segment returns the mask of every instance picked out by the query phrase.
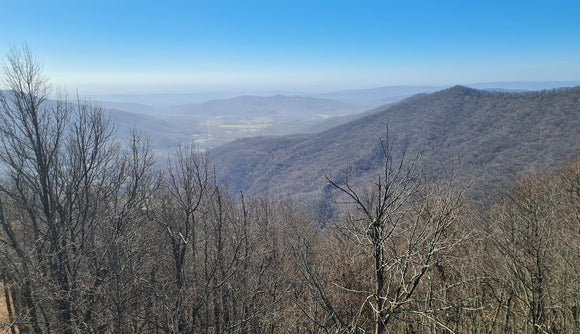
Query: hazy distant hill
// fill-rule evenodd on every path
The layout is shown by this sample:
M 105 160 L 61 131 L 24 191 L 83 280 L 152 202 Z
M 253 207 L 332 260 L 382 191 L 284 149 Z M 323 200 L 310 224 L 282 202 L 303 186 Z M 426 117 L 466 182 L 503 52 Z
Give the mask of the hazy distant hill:
M 350 120 L 347 116 L 360 112 L 363 108 L 332 100 L 302 96 L 291 96 L 278 95 L 269 97 L 253 96 L 241 96 L 229 99 L 212 100 L 204 103 L 193 103 L 169 107 L 154 107 L 137 103 L 122 102 L 100 102 L 104 107 L 109 108 L 123 136 L 132 125 L 152 133 L 152 143 L 156 149 L 164 153 L 172 152 L 179 141 L 194 140 L 201 149 L 211 148 L 239 138 L 272 134 L 306 133 L 323 130 Z
M 145 132 L 150 138 L 150 142 L 152 146 L 162 156 L 167 154 L 173 152 L 178 142 L 182 141 L 189 136 L 183 129 L 177 128 L 172 124 L 162 118 L 143 114 L 114 109 L 107 109 L 111 118 L 114 122 L 117 129 L 117 134 L 121 139 L 128 138 L 130 131 L 134 128 Z
M 102 106 L 108 109 L 112 109 L 117 110 L 139 114 L 150 115 L 155 116 L 153 115 L 162 116 L 163 114 L 163 110 L 149 105 L 137 103 L 127 102 L 119 102 L 99 101 L 98 103 Z
M 474 188 L 481 197 L 483 191 L 515 175 L 559 165 L 580 151 L 580 87 L 537 92 L 513 93 L 483 91 L 460 86 L 456 86 L 435 93 L 417 95 L 393 105 L 380 108 L 363 117 L 323 132 L 309 135 L 241 139 L 211 151 L 212 160 L 217 165 L 218 173 L 234 192 L 242 190 L 253 195 L 265 191 L 271 194 L 319 194 L 327 185 L 323 175 L 343 175 L 348 172 L 353 180 L 361 183 L 368 182 L 382 166 L 378 140 L 384 135 L 386 122 L 391 122 L 391 133 L 396 143 L 400 144 L 406 136 L 410 153 L 422 153 L 422 162 L 428 174 L 435 176 L 445 171 L 452 159 L 464 178 L 475 181 Z
M 139 129 L 150 135 L 152 146 L 162 158 L 174 152 L 178 143 L 194 141 L 200 149 L 208 149 L 236 139 L 260 135 L 276 134 L 309 133 L 326 129 L 351 120 L 352 115 L 364 110 L 360 107 L 327 99 L 316 98 L 305 96 L 291 96 L 278 95 L 269 97 L 251 96 L 242 96 L 229 99 L 213 100 L 198 104 L 194 103 L 171 107 L 153 106 L 141 103 L 122 101 L 101 101 L 87 98 L 91 101 L 107 110 L 117 129 L 117 133 L 120 138 L 127 138 L 132 127 Z M 170 99 L 164 95 L 152 95 L 152 98 L 161 96 Z M 117 96 L 105 96 L 105 98 L 113 98 Z
M 240 96 L 229 99 L 212 100 L 199 104 L 188 104 L 176 106 L 170 109 L 180 114 L 213 116 L 240 117 L 278 117 L 288 119 L 299 119 L 316 117 L 317 114 L 329 114 L 334 115 L 349 114 L 355 112 L 361 111 L 360 107 L 346 103 L 340 102 L 334 100 L 304 96 L 294 96 L 277 95 L 273 96 Z
M 229 99 L 214 100 L 199 104 L 188 104 L 171 107 L 168 111 L 166 119 L 181 128 L 187 123 L 189 128 L 197 128 L 198 141 L 205 148 L 211 148 L 239 138 L 261 135 L 303 133 L 317 131 L 328 128 L 332 125 L 340 124 L 344 115 L 350 115 L 362 111 L 362 107 L 327 99 L 316 98 L 305 96 L 294 96 L 276 95 L 274 96 L 241 96 Z
M 430 93 L 441 90 L 450 86 L 386 86 L 366 89 L 355 89 L 318 94 L 313 96 L 324 98 L 331 99 L 347 103 L 374 108 L 385 104 L 397 102 L 411 96 L 422 93 Z M 473 88 L 486 90 L 510 92 L 516 92 L 533 91 L 545 89 L 551 89 L 559 87 L 570 87 L 580 85 L 580 81 L 564 81 L 562 82 L 492 82 L 476 83 L 465 85 Z
M 188 129 L 182 126 L 177 127 L 166 119 L 163 114 L 156 112 L 154 108 L 149 106 L 132 103 L 116 103 L 97 101 L 87 98 L 88 102 L 104 109 L 110 118 L 114 126 L 116 134 L 119 140 L 124 140 L 128 139 L 131 129 L 136 129 L 142 131 L 150 137 L 151 146 L 163 157 L 170 153 L 174 152 L 178 142 L 189 138 L 191 129 Z M 50 98 L 47 103 L 54 108 L 56 101 Z M 70 104 L 77 102 L 69 100 Z M 86 100 L 81 100 L 82 104 Z

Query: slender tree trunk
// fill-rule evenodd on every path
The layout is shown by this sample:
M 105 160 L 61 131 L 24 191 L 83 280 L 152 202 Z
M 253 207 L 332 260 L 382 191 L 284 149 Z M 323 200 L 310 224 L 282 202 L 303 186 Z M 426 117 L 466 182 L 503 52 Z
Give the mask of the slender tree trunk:
M 375 262 L 376 282 L 376 286 L 375 297 L 377 301 L 377 311 L 375 317 L 376 317 L 375 334 L 381 334 L 386 333 L 385 325 L 388 318 L 384 314 L 384 299 L 383 299 L 385 280 L 383 266 L 384 262 L 383 257 L 383 247 L 382 243 L 380 239 L 380 232 L 378 226 L 372 225 L 374 242 L 375 246 Z
M 2 283 L 4 291 L 4 295 L 7 313 L 8 313 L 8 319 L 10 323 L 10 330 L 12 334 L 16 334 L 16 327 L 14 324 L 14 316 L 13 311 L 12 298 L 8 286 L 7 288 L 6 280 L 2 280 Z
M 38 319 L 37 311 L 33 296 L 32 295 L 32 288 L 30 282 L 28 282 L 28 278 L 25 278 L 24 286 L 22 288 L 22 298 L 27 309 L 28 310 L 33 333 L 41 333 L 43 332 L 40 327 Z M 24 327 L 19 328 L 21 333 L 25 333 L 29 332 L 28 326 Z

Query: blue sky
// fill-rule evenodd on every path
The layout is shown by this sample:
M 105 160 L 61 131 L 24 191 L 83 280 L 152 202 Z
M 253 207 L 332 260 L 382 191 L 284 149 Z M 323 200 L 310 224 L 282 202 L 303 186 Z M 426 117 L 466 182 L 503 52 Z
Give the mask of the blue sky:
M 11 45 L 27 44 L 44 65 L 53 82 L 69 89 L 78 89 L 87 94 L 120 93 L 164 93 L 221 90 L 284 90 L 319 91 L 392 85 L 440 85 L 500 81 L 580 81 L 580 1 L 551 0 L 547 1 L 412 1 L 408 0 L 358 1 L 323 0 L 263 1 L 250 0 L 224 1 L 36 1 L 0 0 L 0 54 L 5 55 Z

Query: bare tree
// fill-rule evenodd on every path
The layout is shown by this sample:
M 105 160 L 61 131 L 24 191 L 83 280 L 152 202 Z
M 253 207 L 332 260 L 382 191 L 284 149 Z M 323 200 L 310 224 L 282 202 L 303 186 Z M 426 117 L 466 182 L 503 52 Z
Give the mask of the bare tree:
M 66 285 L 63 264 L 65 254 L 58 250 L 60 242 L 58 232 L 57 204 L 58 192 L 55 188 L 58 176 L 55 168 L 60 157 L 59 150 L 64 140 L 65 129 L 70 117 L 70 112 L 61 103 L 48 107 L 47 100 L 50 88 L 42 72 L 42 66 L 33 57 L 26 46 L 21 49 L 12 49 L 3 68 L 2 82 L 9 90 L 0 94 L 1 111 L 0 116 L 2 144 L 0 154 L 7 176 L 11 181 L 11 185 L 3 185 L 1 191 L 19 205 L 27 217 L 13 224 L 8 221 L 3 221 L 3 228 L 20 260 L 23 296 L 34 332 L 40 331 L 37 303 L 32 295 L 31 266 L 35 266 L 39 255 L 43 257 L 50 253 L 51 261 L 42 261 L 44 266 L 49 264 L 59 283 Z M 70 321 L 70 308 L 65 300 L 59 300 L 62 321 Z M 27 241 L 19 238 L 16 231 L 25 224 L 29 227 L 32 238 Z M 27 244 L 33 240 L 38 240 L 33 253 L 37 258 L 32 258 Z
M 501 305 L 506 310 L 503 319 L 503 331 L 510 331 L 540 333 L 553 333 L 576 327 L 578 323 L 578 306 L 579 286 L 576 278 L 580 272 L 578 214 L 579 202 L 577 194 L 578 166 L 577 162 L 568 165 L 564 170 L 557 173 L 547 172 L 518 179 L 504 189 L 496 205 L 486 214 L 486 221 L 489 227 L 489 242 L 494 260 L 489 271 L 495 282 L 496 288 L 511 297 Z
M 209 298 L 208 291 L 202 287 L 207 286 L 211 283 L 204 279 L 201 266 L 204 256 L 202 247 L 199 243 L 204 241 L 201 233 L 209 202 L 213 197 L 216 190 L 215 176 L 207 155 L 198 152 L 194 144 L 183 144 L 178 147 L 175 158 L 169 162 L 165 179 L 161 189 L 162 195 L 159 202 L 155 218 L 168 242 L 168 248 L 170 263 L 166 269 L 170 279 L 167 283 L 167 288 L 175 293 L 168 302 L 174 305 L 168 306 L 171 310 L 169 317 L 163 320 L 168 331 L 173 332 L 192 331 L 200 308 Z
M 347 178 L 342 183 L 328 177 L 329 183 L 343 193 L 356 211 L 348 216 L 345 223 L 337 226 L 338 233 L 345 242 L 352 242 L 362 249 L 369 259 L 368 265 L 372 265 L 373 275 L 369 278 L 373 285 L 366 285 L 371 290 L 352 290 L 353 293 L 361 294 L 364 298 L 361 308 L 370 307 L 374 316 L 374 330 L 376 334 L 385 333 L 393 319 L 404 319 L 416 313 L 432 320 L 431 310 L 425 309 L 415 298 L 420 284 L 440 260 L 461 238 L 457 239 L 453 232 L 453 225 L 457 219 L 462 200 L 462 193 L 447 187 L 420 187 L 418 157 L 408 161 L 405 149 L 403 149 L 399 159 L 395 159 L 388 129 L 386 139 L 381 141 L 384 163 L 383 172 L 372 187 L 366 191 L 356 190 Z M 445 328 L 444 323 L 436 322 L 436 326 Z
M 142 179 L 135 179 L 141 171 L 132 170 L 152 165 L 148 157 L 141 163 L 134 160 L 129 163 L 123 162 L 114 134 L 112 122 L 102 108 L 88 101 L 71 102 L 63 95 L 57 100 L 49 100 L 50 87 L 39 63 L 25 45 L 22 49 L 13 48 L 3 69 L 2 83 L 9 89 L 0 95 L 0 160 L 7 179 L 0 186 L 0 191 L 11 204 L 10 216 L 1 221 L 3 231 L 12 251 L 15 273 L 14 279 L 19 282 L 22 299 L 19 315 L 22 319 L 20 327 L 23 332 L 59 331 L 65 333 L 95 330 L 91 325 L 97 313 L 95 290 L 103 279 L 102 274 L 106 272 L 102 258 L 103 244 L 98 231 L 114 219 L 105 219 L 112 206 L 122 195 L 126 204 L 135 206 L 134 197 L 140 196 Z M 134 181 L 132 193 L 122 193 L 129 180 Z
M 113 193 L 110 200 L 106 201 L 105 211 L 98 212 L 97 216 L 103 223 L 97 225 L 95 251 L 91 258 L 97 259 L 91 269 L 91 275 L 95 277 L 95 284 L 90 288 L 94 293 L 88 304 L 96 308 L 93 331 L 98 332 L 109 331 L 117 333 L 134 332 L 140 331 L 148 325 L 146 314 L 150 303 L 149 291 L 152 285 L 145 278 L 149 277 L 152 264 L 159 259 L 152 244 L 156 242 L 154 224 L 148 217 L 154 202 L 154 196 L 159 184 L 159 173 L 154 166 L 155 160 L 150 149 L 148 137 L 134 129 L 127 141 L 127 149 L 118 160 L 119 172 L 115 181 L 109 184 Z

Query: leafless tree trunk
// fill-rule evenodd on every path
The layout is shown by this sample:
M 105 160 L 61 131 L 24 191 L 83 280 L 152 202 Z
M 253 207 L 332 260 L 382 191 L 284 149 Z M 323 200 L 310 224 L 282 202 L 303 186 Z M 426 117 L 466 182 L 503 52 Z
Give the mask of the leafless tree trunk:
M 506 308 L 506 325 L 516 330 L 537 333 L 553 333 L 572 327 L 576 316 L 574 310 L 578 307 L 579 285 L 572 277 L 577 277 L 580 272 L 579 241 L 580 232 L 577 217 L 580 200 L 575 185 L 578 176 L 577 161 L 557 174 L 547 172 L 522 178 L 507 187 L 499 198 L 497 204 L 485 215 L 489 230 L 489 242 L 493 250 L 494 262 L 489 270 L 499 288 L 514 296 L 513 300 Z
M 127 203 L 135 203 L 130 194 L 122 194 L 121 188 L 128 182 L 128 168 L 141 168 L 139 164 L 123 163 L 114 135 L 114 129 L 103 109 L 87 101 L 70 102 L 64 97 L 56 101 L 48 100 L 50 88 L 40 66 L 27 48 L 13 49 L 3 70 L 2 81 L 10 89 L 0 95 L 0 159 L 8 181 L 0 185 L 0 191 L 13 205 L 14 216 L 2 220 L 2 227 L 18 262 L 18 275 L 24 307 L 20 312 L 30 318 L 20 327 L 26 332 L 28 322 L 34 332 L 53 331 L 68 333 L 93 330 L 92 325 L 95 313 L 95 289 L 102 280 L 105 269 L 102 259 L 102 240 L 97 232 L 111 221 L 105 216 L 112 204 L 122 196 Z M 137 180 L 132 196 L 139 195 L 141 180 Z M 147 159 L 143 164 L 152 164 Z
M 204 255 L 200 254 L 201 224 L 206 214 L 207 206 L 214 194 L 216 185 L 214 173 L 206 154 L 199 153 L 193 144 L 184 144 L 179 146 L 175 159 L 169 162 L 166 179 L 161 189 L 164 193 L 157 219 L 169 243 L 170 249 L 171 268 L 169 272 L 173 279 L 171 285 L 176 293 L 173 308 L 173 322 L 170 326 L 174 332 L 191 331 L 198 315 L 200 305 L 205 303 L 209 296 L 201 285 L 202 269 L 200 262 Z M 192 265 L 196 269 L 191 272 Z
M 452 226 L 456 222 L 462 199 L 462 193 L 450 188 L 419 188 L 418 157 L 409 162 L 404 148 L 399 159 L 394 159 L 393 146 L 387 129 L 386 140 L 381 142 L 384 162 L 383 172 L 371 189 L 366 191 L 356 190 L 347 179 L 342 183 L 328 177 L 329 183 L 342 192 L 355 208 L 357 213 L 349 215 L 346 223 L 337 227 L 345 239 L 358 244 L 372 260 L 374 289 L 367 292 L 365 301 L 372 310 L 375 324 L 374 332 L 378 334 L 386 333 L 392 319 L 403 319 L 413 311 L 418 314 L 427 314 L 417 309 L 418 304 L 413 298 L 416 294 L 420 284 L 438 262 L 441 256 L 455 245 L 461 238 L 454 240 Z M 438 323 L 441 327 L 445 328 L 444 324 Z
M 20 204 L 27 215 L 34 239 L 39 241 L 35 251 L 37 256 L 49 256 L 52 260 L 42 263 L 49 266 L 54 279 L 66 289 L 68 284 L 63 267 L 66 255 L 59 248 L 61 241 L 58 235 L 56 178 L 55 167 L 59 158 L 59 149 L 64 138 L 65 127 L 69 119 L 69 113 L 60 102 L 51 108 L 47 107 L 49 90 L 46 77 L 42 75 L 42 67 L 33 57 L 25 46 L 21 49 L 12 49 L 3 68 L 2 82 L 10 89 L 0 95 L 1 112 L 0 117 L 0 133 L 2 140 L 0 155 L 12 184 L 1 187 L 2 192 Z M 17 238 L 13 226 L 5 221 L 3 228 L 11 240 L 13 249 L 21 254 L 22 266 L 25 275 L 31 278 L 29 253 Z M 34 331 L 40 331 L 39 320 L 35 313 L 37 306 L 30 293 L 30 283 L 24 276 L 23 291 L 31 316 L 31 321 Z M 70 309 L 66 300 L 60 298 L 57 302 L 60 309 L 59 316 L 63 322 L 70 323 Z

